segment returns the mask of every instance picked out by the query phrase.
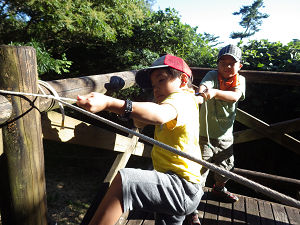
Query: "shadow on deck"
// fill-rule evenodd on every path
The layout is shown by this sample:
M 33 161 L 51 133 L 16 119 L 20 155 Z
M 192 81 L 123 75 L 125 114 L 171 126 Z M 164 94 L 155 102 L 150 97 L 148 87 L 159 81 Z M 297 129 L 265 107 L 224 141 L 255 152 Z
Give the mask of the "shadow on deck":
M 214 200 L 209 189 L 205 189 L 205 193 L 198 207 L 200 221 L 202 225 L 220 225 L 243 224 L 264 225 L 279 224 L 283 225 L 287 224 L 300 225 L 300 209 L 299 209 L 276 203 L 249 197 L 238 195 L 239 201 L 233 204 L 231 203 L 224 203 Z M 154 225 L 154 214 L 140 211 L 132 211 L 123 214 L 115 225 Z

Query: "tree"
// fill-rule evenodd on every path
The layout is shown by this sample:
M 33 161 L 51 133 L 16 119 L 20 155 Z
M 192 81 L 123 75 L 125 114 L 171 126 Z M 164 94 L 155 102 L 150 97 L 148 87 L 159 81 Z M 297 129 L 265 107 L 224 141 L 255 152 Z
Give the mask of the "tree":
M 207 34 L 197 34 L 197 27 L 192 27 L 188 24 L 184 24 L 180 21 L 180 17 L 177 11 L 171 8 L 166 8 L 164 11 L 160 10 L 156 12 L 152 12 L 150 16 L 146 17 L 142 25 L 135 26 L 134 34 L 128 43 L 131 47 L 129 48 L 131 53 L 136 55 L 138 60 L 147 58 L 152 60 L 147 62 L 144 66 L 150 65 L 154 58 L 145 57 L 145 53 L 155 52 L 153 53 L 163 54 L 167 53 L 176 55 L 185 59 L 190 66 L 209 66 L 215 59 L 214 51 L 209 42 L 213 39 L 215 42 L 218 37 Z
M 92 1 L 78 0 L 0 0 L 0 44 L 21 43 L 29 43 L 33 40 L 45 49 L 54 58 L 64 58 L 63 55 L 69 60 L 74 62 L 70 70 L 72 76 L 76 76 L 80 73 L 90 74 L 96 71 L 108 72 L 106 67 L 114 69 L 110 62 L 115 62 L 110 58 L 116 55 L 110 55 L 113 49 L 109 49 L 121 39 L 127 38 L 133 35 L 132 30 L 135 24 L 140 24 L 146 16 L 150 14 L 150 6 L 153 1 L 135 0 L 96 0 Z M 62 77 L 56 77 L 57 79 Z
M 186 60 L 190 66 L 209 66 L 215 62 L 216 51 L 213 49 L 218 37 L 208 34 L 197 34 L 197 28 L 181 22 L 177 11 L 173 9 L 168 9 L 156 11 L 150 9 L 155 0 L 97 0 L 91 1 L 75 0 L 0 0 L 0 44 L 16 43 L 34 44 L 38 51 L 40 71 L 45 73 L 42 79 L 57 79 L 135 69 L 147 66 L 153 62 L 160 54 L 168 53 L 180 56 Z
M 240 38 L 240 41 L 241 39 L 249 37 L 253 35 L 261 29 L 257 28 L 262 25 L 262 19 L 268 18 L 270 16 L 267 14 L 259 12 L 259 8 L 264 7 L 263 4 L 263 0 L 255 0 L 252 5 L 248 6 L 243 6 L 238 12 L 234 12 L 233 15 L 242 15 L 242 19 L 239 23 L 239 25 L 246 29 L 242 32 L 233 32 L 230 34 L 230 38 L 235 39 Z
M 295 40 L 285 45 L 279 42 L 270 42 L 267 40 L 251 40 L 246 44 L 242 46 L 243 54 L 243 65 L 244 65 L 243 69 L 252 70 L 257 70 L 285 72 L 300 72 L 300 41 Z

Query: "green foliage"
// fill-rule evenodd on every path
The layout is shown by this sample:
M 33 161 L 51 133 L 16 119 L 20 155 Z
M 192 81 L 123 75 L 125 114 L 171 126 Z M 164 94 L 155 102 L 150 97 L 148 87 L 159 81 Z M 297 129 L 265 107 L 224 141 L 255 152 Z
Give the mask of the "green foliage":
M 31 41 L 26 43 L 16 42 L 12 43 L 9 45 L 20 46 L 31 46 L 35 48 L 36 52 L 37 62 L 38 68 L 37 68 L 39 76 L 40 76 L 48 72 L 53 71 L 58 74 L 62 74 L 62 72 L 66 73 L 69 72 L 69 69 L 72 63 L 72 62 L 67 60 L 65 54 L 62 54 L 62 59 L 54 59 L 45 48 L 43 45 L 35 41 Z
M 235 39 L 240 38 L 240 41 L 241 39 L 249 37 L 253 35 L 261 29 L 257 28 L 262 25 L 262 19 L 268 18 L 269 16 L 268 14 L 264 14 L 258 11 L 260 7 L 264 7 L 263 4 L 263 0 L 256 0 L 249 6 L 243 6 L 238 12 L 234 12 L 233 15 L 242 15 L 242 19 L 239 24 L 245 29 L 243 32 L 232 32 L 230 36 L 230 38 Z
M 191 67 L 216 67 L 216 58 L 219 50 L 215 46 L 219 44 L 218 37 L 207 33 L 201 34 L 197 33 L 197 28 L 181 22 L 180 16 L 176 10 L 169 8 L 155 12 L 149 9 L 155 0 L 97 0 L 93 1 L 77 0 L 45 0 L 41 1 L 35 0 L 0 0 L 0 43 L 7 44 L 13 42 L 35 47 L 37 51 L 39 73 L 48 79 L 95 74 L 137 69 L 149 66 L 159 55 L 169 53 L 184 58 Z M 244 52 L 244 69 L 253 69 L 281 71 L 299 71 L 299 41 L 292 42 L 285 46 L 280 43 L 270 43 L 265 40 L 249 42 L 243 46 L 242 41 L 240 45 Z M 262 6 L 263 1 L 256 1 L 251 5 L 243 8 L 239 11 L 244 17 L 244 23 L 248 18 L 250 29 L 256 29 L 261 22 L 262 16 L 257 10 Z M 57 73 L 62 75 L 56 77 Z
M 1 13 L 4 19 L 2 22 L 9 21 L 18 21 L 21 25 L 17 27 L 18 31 L 23 31 L 15 38 L 20 38 L 20 34 L 25 34 L 37 40 L 42 40 L 49 42 L 61 41 L 65 44 L 72 43 L 82 43 L 86 44 L 90 41 L 116 41 L 118 35 L 132 35 L 131 29 L 132 24 L 138 21 L 144 17 L 143 12 L 145 6 L 141 7 L 143 2 L 139 0 L 113 0 L 109 1 L 103 0 L 94 1 L 76 0 L 69 0 L 65 1 L 59 0 L 45 0 L 41 1 L 37 0 L 23 1 L 18 0 L 12 1 L 1 1 L 3 5 Z M 20 15 L 24 16 L 20 19 Z
M 130 55 L 136 55 L 136 59 L 142 60 L 142 63 L 138 63 L 137 65 L 141 65 L 147 66 L 151 64 L 158 55 L 169 53 L 183 58 L 192 66 L 208 66 L 214 59 L 213 53 L 214 51 L 209 44 L 208 38 L 213 38 L 213 36 L 203 35 L 196 33 L 197 27 L 192 27 L 181 22 L 177 11 L 173 9 L 168 8 L 164 11 L 160 10 L 156 12 L 152 12 L 149 17 L 146 18 L 141 25 L 137 25 L 134 30 L 134 35 L 128 40 L 128 44 L 130 47 Z M 138 68 L 134 65 L 132 65 L 133 68 Z
M 253 40 L 242 46 L 243 52 L 243 62 L 244 66 L 243 69 L 260 70 L 277 71 L 288 72 L 300 72 L 300 42 L 298 41 L 291 42 L 287 45 L 283 45 L 282 43 L 278 42 L 270 42 L 266 40 L 262 40 L 258 41 L 257 40 Z

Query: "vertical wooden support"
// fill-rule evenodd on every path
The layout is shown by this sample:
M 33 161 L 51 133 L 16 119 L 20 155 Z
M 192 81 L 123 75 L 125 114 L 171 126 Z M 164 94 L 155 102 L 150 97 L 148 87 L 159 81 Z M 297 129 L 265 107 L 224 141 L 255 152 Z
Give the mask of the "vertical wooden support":
M 126 167 L 127 162 L 128 162 L 131 155 L 136 148 L 139 138 L 136 136 L 130 134 L 129 137 L 131 137 L 131 141 L 129 146 L 124 153 L 119 153 L 116 158 L 112 166 L 105 179 L 104 178 L 104 183 L 108 182 L 109 184 L 110 185 L 119 170 Z M 138 132 L 138 131 L 137 127 L 134 131 Z
M 1 209 L 2 225 L 47 225 L 46 189 L 45 184 L 44 161 L 40 112 L 38 109 L 39 104 L 38 99 L 31 97 L 7 96 L 12 104 L 12 117 L 2 126 L 3 144 L 3 148 L 0 183 L 2 205 Z M 37 76 L 36 52 L 34 48 L 29 47 L 0 46 L 0 89 L 22 92 L 38 93 Z

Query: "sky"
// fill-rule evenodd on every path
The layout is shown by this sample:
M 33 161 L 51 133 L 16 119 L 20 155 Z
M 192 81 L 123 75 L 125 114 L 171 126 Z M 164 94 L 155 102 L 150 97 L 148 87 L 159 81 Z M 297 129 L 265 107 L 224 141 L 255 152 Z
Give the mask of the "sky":
M 242 6 L 250 6 L 255 0 L 156 0 L 156 2 L 151 9 L 156 10 L 164 10 L 169 7 L 176 9 L 179 13 L 182 22 L 194 27 L 198 26 L 197 33 L 203 33 L 205 32 L 219 37 L 218 41 L 227 44 L 236 44 L 239 39 L 234 40 L 229 37 L 231 32 L 245 31 L 239 24 L 241 20 L 241 15 L 233 15 L 233 12 L 239 11 Z M 259 31 L 248 39 L 244 39 L 246 43 L 248 40 L 257 40 L 266 39 L 271 42 L 275 42 L 280 41 L 281 43 L 286 44 L 294 39 L 300 39 L 300 0 L 264 0 L 264 8 L 259 9 L 260 12 L 269 14 L 268 18 L 262 20 L 262 24 Z

